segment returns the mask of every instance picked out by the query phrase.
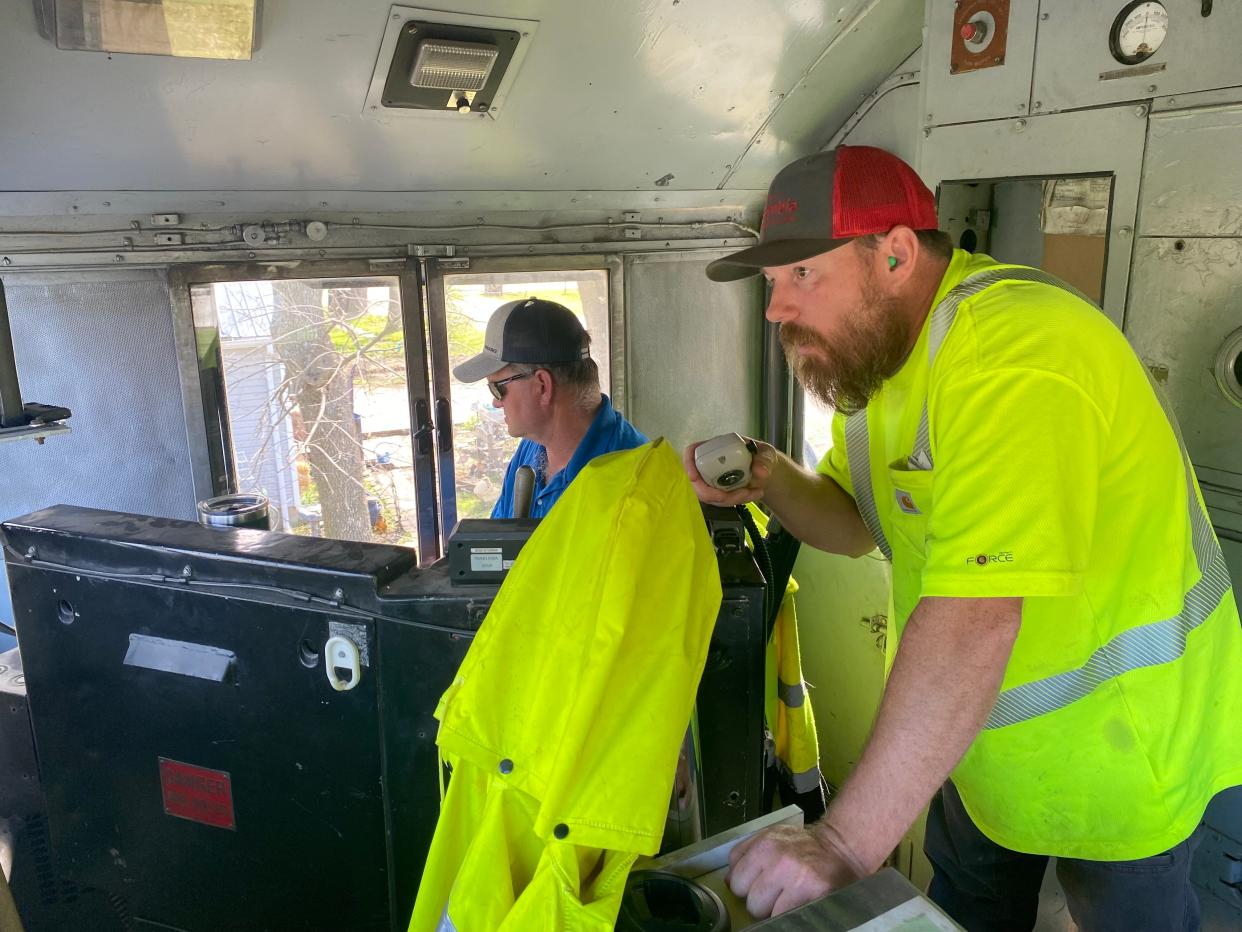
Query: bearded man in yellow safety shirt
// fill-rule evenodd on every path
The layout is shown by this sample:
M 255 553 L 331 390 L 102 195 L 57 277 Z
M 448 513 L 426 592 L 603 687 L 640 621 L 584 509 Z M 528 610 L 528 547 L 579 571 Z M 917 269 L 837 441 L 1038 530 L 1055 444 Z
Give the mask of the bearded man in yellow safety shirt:
M 1120 331 L 1081 295 L 1044 273 L 956 250 L 937 226 L 933 196 L 908 165 L 881 149 L 842 147 L 798 160 L 780 172 L 771 184 L 758 245 L 709 265 L 708 277 L 723 282 L 762 272 L 772 287 L 766 318 L 779 324 L 786 357 L 804 388 L 834 408 L 834 445 L 815 473 L 761 444 L 749 488 L 725 495 L 701 482 L 689 448 L 685 464 L 702 500 L 729 505 L 761 499 L 801 540 L 826 551 L 858 556 L 877 548 L 892 560 L 893 598 L 887 683 L 872 735 L 852 775 L 821 821 L 805 829 L 775 828 L 735 849 L 729 883 L 756 917 L 783 912 L 877 869 L 930 802 L 926 850 L 934 868 L 931 897 L 968 930 L 1032 928 L 1047 858 L 1051 855 L 1079 929 L 1196 930 L 1200 910 L 1188 876 L 1206 805 L 1216 793 L 1242 782 L 1242 631 L 1229 577 L 1172 414 Z

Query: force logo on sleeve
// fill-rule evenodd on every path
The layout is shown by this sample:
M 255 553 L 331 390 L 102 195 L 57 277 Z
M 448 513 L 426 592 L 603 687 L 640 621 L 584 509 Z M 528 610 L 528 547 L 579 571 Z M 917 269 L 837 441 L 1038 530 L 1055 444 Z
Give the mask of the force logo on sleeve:
M 911 495 L 903 490 L 894 488 L 894 491 L 896 503 L 903 512 L 909 514 L 923 514 L 915 503 Z
M 1014 563 L 1014 558 L 1013 553 L 1008 551 L 1002 551 L 997 553 L 987 554 L 982 553 L 967 557 L 965 561 L 967 565 L 987 566 L 991 564 L 1008 563 Z

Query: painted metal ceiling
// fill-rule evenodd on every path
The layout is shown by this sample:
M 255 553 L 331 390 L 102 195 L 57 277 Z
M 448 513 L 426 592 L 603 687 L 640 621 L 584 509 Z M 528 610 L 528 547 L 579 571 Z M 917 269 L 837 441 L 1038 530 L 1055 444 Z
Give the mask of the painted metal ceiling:
M 378 0 L 265 0 L 259 49 L 249 63 L 65 51 L 39 36 L 30 0 L 10 0 L 0 8 L 0 191 L 505 191 L 613 191 L 666 190 L 762 189 L 783 163 L 823 145 L 851 112 L 921 42 L 922 0 L 451 0 L 440 5 L 461 13 L 533 20 L 538 24 L 501 114 L 455 120 L 402 112 L 366 113 L 363 107 L 392 4 Z

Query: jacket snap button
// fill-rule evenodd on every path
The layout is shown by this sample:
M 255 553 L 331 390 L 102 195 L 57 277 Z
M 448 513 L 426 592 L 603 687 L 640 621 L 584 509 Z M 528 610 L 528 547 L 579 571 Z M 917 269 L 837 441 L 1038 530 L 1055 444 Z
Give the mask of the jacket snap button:
M 565 839 L 569 833 L 569 829 L 567 825 L 563 823 L 559 823 L 554 827 L 553 832 L 554 836 L 558 839 Z
M 511 773 L 515 767 L 511 760 L 506 758 L 501 760 L 499 764 L 499 769 L 501 773 L 506 775 Z

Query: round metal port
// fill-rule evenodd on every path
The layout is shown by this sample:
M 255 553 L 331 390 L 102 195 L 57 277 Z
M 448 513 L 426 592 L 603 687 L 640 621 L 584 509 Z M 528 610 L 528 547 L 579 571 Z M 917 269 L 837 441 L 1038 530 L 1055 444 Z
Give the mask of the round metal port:
M 1242 329 L 1238 329 L 1228 336 L 1218 351 L 1214 368 L 1214 373 L 1218 386 L 1228 401 L 1237 406 L 1242 408 Z

